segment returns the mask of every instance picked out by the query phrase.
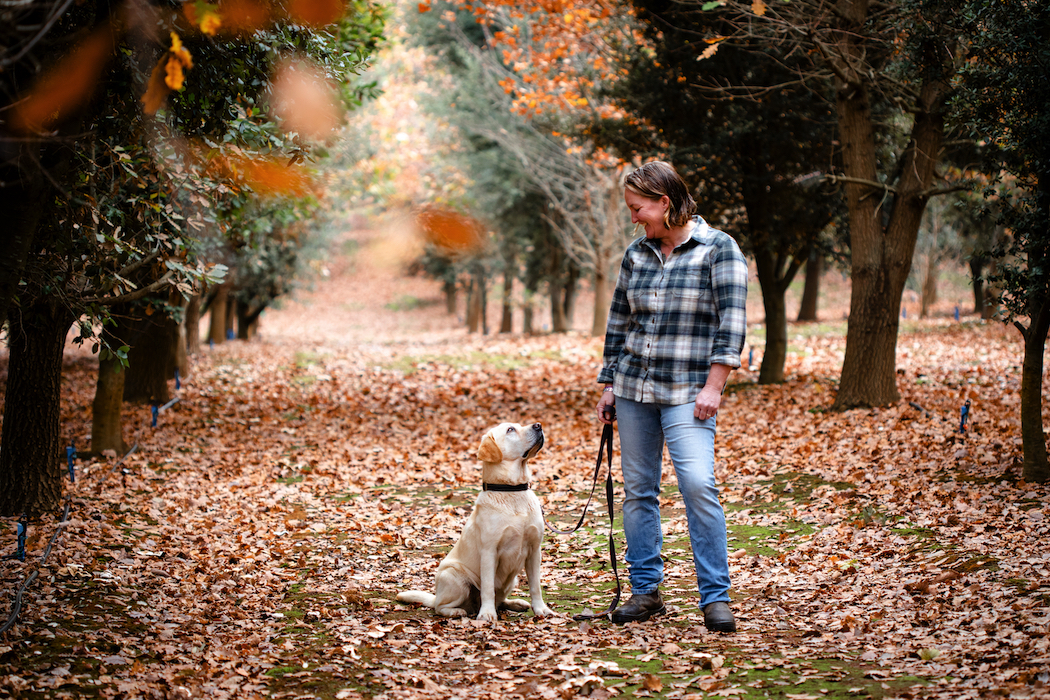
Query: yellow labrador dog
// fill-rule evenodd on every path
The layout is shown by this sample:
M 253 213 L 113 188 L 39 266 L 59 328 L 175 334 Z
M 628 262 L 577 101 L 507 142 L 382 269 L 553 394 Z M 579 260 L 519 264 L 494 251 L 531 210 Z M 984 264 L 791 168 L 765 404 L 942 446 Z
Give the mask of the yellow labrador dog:
M 528 487 L 531 476 L 527 461 L 537 454 L 545 442 L 540 422 L 525 426 L 513 423 L 503 423 L 491 429 L 484 435 L 477 452 L 483 471 L 483 490 L 478 497 L 460 538 L 438 567 L 434 594 L 412 590 L 399 593 L 396 598 L 400 602 L 422 604 L 447 617 L 475 616 L 479 621 L 496 622 L 498 608 L 521 612 L 531 609 L 541 617 L 555 614 L 543 601 L 540 577 L 541 544 L 544 526 L 539 499 Z M 517 575 L 525 567 L 532 602 L 506 598 L 517 584 Z

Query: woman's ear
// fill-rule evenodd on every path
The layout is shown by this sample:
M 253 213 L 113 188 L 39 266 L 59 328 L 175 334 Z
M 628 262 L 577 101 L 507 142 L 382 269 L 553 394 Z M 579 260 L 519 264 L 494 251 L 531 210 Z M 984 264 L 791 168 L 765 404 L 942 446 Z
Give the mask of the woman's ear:
M 498 463 L 502 461 L 502 452 L 490 433 L 485 435 L 478 449 L 477 454 L 480 461 L 487 463 Z

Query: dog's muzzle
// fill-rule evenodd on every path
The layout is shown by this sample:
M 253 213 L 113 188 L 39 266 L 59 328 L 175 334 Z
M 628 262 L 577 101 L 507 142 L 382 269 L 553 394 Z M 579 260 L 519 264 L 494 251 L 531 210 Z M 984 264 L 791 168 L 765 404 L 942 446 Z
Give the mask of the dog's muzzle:
M 535 440 L 532 446 L 530 446 L 524 455 L 524 458 L 530 459 L 542 449 L 545 440 L 541 423 L 538 422 L 533 424 L 530 428 Z

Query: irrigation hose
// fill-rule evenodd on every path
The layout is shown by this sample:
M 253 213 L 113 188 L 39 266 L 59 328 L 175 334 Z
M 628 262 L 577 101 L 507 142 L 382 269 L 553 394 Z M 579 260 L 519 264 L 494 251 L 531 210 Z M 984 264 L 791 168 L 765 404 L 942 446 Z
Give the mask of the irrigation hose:
M 12 627 L 17 620 L 21 610 L 23 594 L 27 588 L 38 576 L 40 569 L 45 563 L 60 532 L 67 521 L 71 507 L 71 500 L 66 500 L 62 519 L 58 524 L 43 554 L 38 568 L 31 573 L 21 585 L 16 595 L 11 614 L 7 621 L 0 628 L 0 636 Z

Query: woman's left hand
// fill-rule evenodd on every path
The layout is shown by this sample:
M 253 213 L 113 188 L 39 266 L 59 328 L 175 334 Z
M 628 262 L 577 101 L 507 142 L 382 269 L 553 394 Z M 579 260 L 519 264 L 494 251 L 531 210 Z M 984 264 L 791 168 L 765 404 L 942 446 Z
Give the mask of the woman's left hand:
M 702 421 L 715 416 L 720 406 L 724 386 L 732 369 L 726 365 L 714 363 L 711 367 L 706 383 L 696 398 L 694 408 L 694 416 Z
M 715 416 L 720 405 L 721 399 L 721 392 L 705 386 L 697 396 L 695 400 L 694 411 L 694 416 L 702 421 Z

